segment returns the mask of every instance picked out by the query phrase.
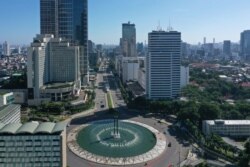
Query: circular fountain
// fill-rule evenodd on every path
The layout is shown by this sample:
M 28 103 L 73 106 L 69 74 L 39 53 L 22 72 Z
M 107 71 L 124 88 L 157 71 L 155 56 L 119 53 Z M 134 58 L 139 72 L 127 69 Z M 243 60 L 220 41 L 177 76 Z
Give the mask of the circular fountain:
M 113 119 L 96 121 L 83 125 L 74 129 L 69 133 L 68 138 L 68 146 L 72 152 L 81 157 L 87 160 L 103 164 L 112 165 L 128 165 L 140 163 L 148 161 L 160 155 L 164 150 L 166 146 L 165 136 L 161 133 L 160 133 L 155 129 L 145 124 L 128 120 L 118 120 L 118 116 Z

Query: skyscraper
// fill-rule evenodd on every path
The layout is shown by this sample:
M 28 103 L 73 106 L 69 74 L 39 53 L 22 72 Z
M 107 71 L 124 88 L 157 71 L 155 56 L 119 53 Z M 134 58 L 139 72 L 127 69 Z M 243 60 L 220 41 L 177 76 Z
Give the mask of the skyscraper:
M 246 30 L 242 32 L 241 35 L 240 44 L 241 52 L 241 56 L 245 59 L 249 61 L 250 59 L 250 30 Z
M 4 42 L 2 48 L 3 46 L 3 55 L 9 56 L 10 54 L 10 47 L 7 41 Z
M 65 38 L 73 43 L 82 45 L 84 50 L 84 54 L 80 58 L 80 64 L 81 78 L 84 83 L 88 82 L 88 0 L 40 0 L 41 24 L 41 34 L 52 34 L 56 37 L 60 37 Z
M 146 76 L 146 90 L 147 98 L 152 99 L 159 99 L 174 98 L 180 96 L 180 66 L 181 44 L 181 33 L 176 31 L 170 31 L 168 32 L 160 30 L 161 31 L 154 31 L 148 34 L 148 53 L 147 57 Z
M 136 55 L 136 31 L 135 24 L 132 24 L 129 22 L 127 23 L 122 24 L 122 37 L 121 41 L 123 56 L 126 57 L 135 57 Z
M 231 56 L 231 41 L 229 40 L 225 40 L 223 43 L 223 54 L 225 54 L 227 56 Z
M 52 34 L 56 37 L 58 37 L 58 0 L 40 0 L 40 26 L 41 34 Z

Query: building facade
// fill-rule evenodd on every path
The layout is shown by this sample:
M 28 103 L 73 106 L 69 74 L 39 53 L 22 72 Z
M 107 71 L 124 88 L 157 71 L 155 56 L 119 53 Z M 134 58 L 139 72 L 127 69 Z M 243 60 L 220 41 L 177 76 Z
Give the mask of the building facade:
M 35 166 L 40 167 L 67 167 L 66 156 L 66 132 L 64 123 L 50 123 L 48 122 L 39 124 L 38 122 L 30 122 L 23 125 L 19 123 L 3 124 L 0 123 L 0 166 L 3 167 L 15 166 L 26 167 L 31 167 Z
M 180 75 L 181 79 L 180 85 L 181 87 L 182 88 L 188 85 L 189 83 L 189 66 L 181 66 L 181 77 Z
M 84 50 L 79 48 L 84 46 L 71 46 L 69 42 L 65 41 L 60 38 L 55 38 L 57 39 L 51 39 L 49 43 L 49 81 L 56 82 L 69 82 L 76 81 L 80 80 L 80 62 L 79 58 L 83 53 L 84 55 L 84 53 L 80 51 Z
M 170 31 L 168 32 L 160 30 L 161 31 L 154 31 L 148 34 L 148 53 L 146 62 L 146 92 L 147 98 L 152 99 L 158 99 L 175 98 L 180 95 L 180 67 L 181 45 L 181 33 L 176 31 Z
M 137 56 L 136 47 L 136 31 L 135 24 L 132 24 L 130 22 L 122 24 L 122 37 L 121 41 L 122 53 L 124 57 L 133 57 Z
M 10 47 L 7 41 L 5 41 L 2 46 L 3 54 L 3 55 L 8 56 L 10 55 Z
M 225 40 L 223 43 L 223 54 L 227 56 L 231 56 L 231 41 L 229 40 Z
M 9 93 L 2 92 L 2 94 L 0 91 L 0 106 L 12 104 L 14 101 L 14 96 L 13 92 L 9 92 Z
M 52 34 L 56 37 L 58 37 L 58 0 L 40 0 L 40 26 L 41 34 Z
M 43 101 L 60 101 L 66 99 L 71 95 L 78 95 L 81 88 L 80 73 L 80 56 L 83 55 L 83 46 L 72 45 L 67 41 L 66 41 L 61 38 L 54 38 L 53 35 L 37 35 L 29 49 L 27 66 L 28 72 L 28 103 L 31 105 L 39 105 Z
M 145 68 L 139 68 L 138 73 L 138 82 L 143 89 L 146 90 L 146 73 Z
M 242 58 L 248 61 L 250 61 L 250 30 L 246 30 L 242 32 L 240 38 L 240 46 L 241 54 Z
M 122 79 L 124 83 L 128 82 L 129 81 L 138 81 L 138 74 L 139 66 L 139 62 L 137 57 L 123 57 L 122 62 Z
M 221 136 L 234 137 L 249 137 L 250 135 L 250 120 L 204 120 L 202 123 L 202 129 L 204 134 L 207 135 L 216 134 Z
M 71 42 L 84 47 L 81 49 L 83 53 L 80 58 L 80 66 L 81 78 L 84 84 L 88 84 L 88 0 L 40 0 L 40 10 L 41 34 L 52 34 L 56 37 L 65 38 Z

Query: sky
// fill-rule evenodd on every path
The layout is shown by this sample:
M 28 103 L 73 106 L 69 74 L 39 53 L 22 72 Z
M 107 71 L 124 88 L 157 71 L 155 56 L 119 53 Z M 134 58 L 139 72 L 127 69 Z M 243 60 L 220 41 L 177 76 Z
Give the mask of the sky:
M 118 44 L 121 36 L 122 28 L 122 23 L 130 22 L 136 24 L 137 42 L 143 42 L 147 41 L 147 34 L 153 30 L 156 30 L 159 24 L 165 31 L 170 23 L 174 30 L 180 31 L 182 34 L 182 40 L 192 44 L 196 44 L 203 41 L 203 37 L 206 37 L 207 42 L 212 42 L 214 37 L 217 43 L 226 40 L 230 40 L 234 42 L 239 42 L 240 38 L 240 34 L 243 30 L 250 29 L 250 0 L 89 0 L 89 39 L 98 44 Z M 35 35 L 40 32 L 39 0 L 0 0 L 0 43 L 6 40 L 11 44 L 29 44 Z

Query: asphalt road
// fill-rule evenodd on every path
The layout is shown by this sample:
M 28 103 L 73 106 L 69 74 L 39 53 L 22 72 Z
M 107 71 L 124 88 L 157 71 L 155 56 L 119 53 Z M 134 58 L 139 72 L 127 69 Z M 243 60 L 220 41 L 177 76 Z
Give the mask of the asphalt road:
M 179 162 L 183 161 L 186 157 L 190 146 L 184 146 L 185 136 L 171 125 L 162 123 L 158 123 L 155 117 L 144 115 L 139 115 L 138 113 L 130 112 L 126 109 L 126 105 L 122 98 L 121 93 L 116 84 L 114 77 L 109 73 L 98 73 L 97 75 L 96 86 L 99 87 L 95 90 L 96 92 L 96 110 L 95 112 L 81 118 L 78 118 L 72 121 L 70 127 L 67 128 L 67 133 L 73 128 L 87 122 L 92 120 L 109 118 L 109 116 L 106 111 L 107 111 L 107 107 L 105 95 L 105 91 L 104 87 L 105 85 L 105 81 L 108 81 L 110 86 L 110 92 L 112 96 L 115 108 L 121 113 L 120 119 L 129 119 L 147 124 L 162 132 L 166 134 L 167 143 L 171 142 L 171 147 L 167 147 L 163 154 L 157 158 L 146 163 L 129 166 L 134 167 L 140 167 L 144 166 L 153 167 L 166 167 L 170 165 L 178 166 Z M 67 164 L 71 167 L 108 167 L 107 165 L 103 165 L 90 162 L 83 159 L 75 155 L 67 148 Z M 106 106 L 103 108 L 101 107 L 101 103 Z

